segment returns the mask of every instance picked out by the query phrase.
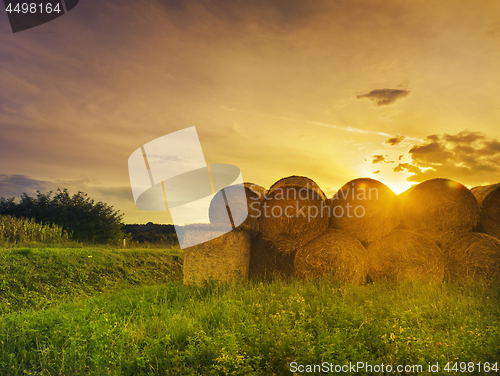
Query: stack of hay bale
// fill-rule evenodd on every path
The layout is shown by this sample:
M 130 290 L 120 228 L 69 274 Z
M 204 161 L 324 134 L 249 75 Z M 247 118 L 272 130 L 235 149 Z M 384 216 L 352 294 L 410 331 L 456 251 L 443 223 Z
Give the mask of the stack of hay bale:
M 207 279 L 209 275 L 217 279 L 229 280 L 238 275 L 255 279 L 287 279 L 294 276 L 305 279 L 328 276 L 339 281 L 358 284 L 379 280 L 398 281 L 417 280 L 422 282 L 490 278 L 500 279 L 500 184 L 470 190 L 461 184 L 448 179 L 432 179 L 417 185 L 397 196 L 381 182 L 368 178 L 355 179 L 347 183 L 329 200 L 318 185 L 311 179 L 299 176 L 291 176 L 279 180 L 268 190 L 256 185 L 245 183 L 247 202 L 239 203 L 247 206 L 249 217 L 235 230 L 211 241 L 185 250 L 185 284 L 195 276 L 197 281 Z M 227 214 L 219 212 L 221 205 L 210 206 L 210 221 L 217 226 L 217 218 Z M 226 188 L 226 200 L 231 200 L 231 190 Z
M 300 176 L 291 176 L 279 180 L 271 186 L 264 196 L 261 206 L 260 221 L 261 238 L 253 244 L 252 253 L 253 258 L 252 269 L 252 276 L 257 277 L 262 276 L 262 272 L 257 270 L 264 270 L 267 278 L 288 278 L 293 276 L 295 255 L 300 248 L 327 230 L 329 218 L 324 209 L 328 209 L 326 202 L 326 195 L 314 181 L 308 178 Z M 266 259 L 273 261 L 266 263 Z M 266 253 L 266 257 L 261 256 Z
M 419 184 L 402 194 L 403 216 L 402 227 L 408 230 L 414 231 L 436 243 L 443 252 L 445 275 L 447 280 L 454 280 L 480 274 L 476 269 L 473 262 L 467 262 L 467 259 L 480 259 L 480 249 L 472 244 L 477 244 L 477 234 L 472 232 L 479 224 L 481 215 L 478 203 L 473 193 L 460 183 L 447 179 L 432 179 Z M 490 248 L 491 243 L 482 247 Z M 459 270 L 465 272 L 456 274 Z
M 331 276 L 338 281 L 355 283 L 360 284 L 365 282 L 370 268 L 370 260 L 365 245 L 384 236 L 398 225 L 400 218 L 400 212 L 399 203 L 395 194 L 386 186 L 380 182 L 372 179 L 356 179 L 347 183 L 328 201 L 329 211 L 329 223 L 330 229 L 324 235 L 313 240 L 300 249 L 295 260 L 295 266 L 298 276 L 304 278 Z

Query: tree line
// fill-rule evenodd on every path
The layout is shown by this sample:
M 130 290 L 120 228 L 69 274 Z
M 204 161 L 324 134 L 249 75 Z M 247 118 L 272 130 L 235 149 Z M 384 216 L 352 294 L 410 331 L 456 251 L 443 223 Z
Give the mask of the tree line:
M 43 224 L 54 224 L 63 228 L 69 235 L 72 240 L 93 243 L 104 243 L 117 242 L 124 238 L 122 218 L 123 214 L 101 201 L 97 202 L 81 191 L 72 195 L 69 194 L 67 189 L 58 189 L 54 195 L 52 191 L 45 193 L 38 191 L 36 196 L 32 197 L 25 193 L 21 195 L 19 202 L 15 202 L 15 198 L 8 198 L 0 197 L 0 215 L 8 215 L 19 218 L 27 218 Z

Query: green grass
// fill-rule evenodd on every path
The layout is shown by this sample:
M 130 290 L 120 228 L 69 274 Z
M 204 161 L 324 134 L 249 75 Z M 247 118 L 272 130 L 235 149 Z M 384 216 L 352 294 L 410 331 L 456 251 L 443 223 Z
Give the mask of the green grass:
M 156 286 L 139 287 L 38 311 L 27 310 L 0 316 L 0 375 L 291 375 L 290 362 L 307 365 L 328 362 L 337 365 L 360 362 L 397 365 L 424 365 L 439 363 L 440 371 L 432 375 L 445 375 L 443 368 L 447 362 L 498 362 L 500 357 L 500 286 L 480 283 L 462 285 L 454 284 L 375 284 L 364 286 L 344 285 L 325 280 L 317 282 L 234 283 L 230 284 L 209 283 L 201 287 L 184 286 L 178 281 Z
M 181 252 L 173 250 L 136 250 L 132 249 L 120 250 L 101 247 L 66 248 L 46 248 L 12 247 L 0 249 L 0 314 L 30 309 L 42 309 L 55 306 L 62 302 L 75 301 L 94 296 L 99 293 L 113 291 L 143 285 L 153 285 L 182 279 Z

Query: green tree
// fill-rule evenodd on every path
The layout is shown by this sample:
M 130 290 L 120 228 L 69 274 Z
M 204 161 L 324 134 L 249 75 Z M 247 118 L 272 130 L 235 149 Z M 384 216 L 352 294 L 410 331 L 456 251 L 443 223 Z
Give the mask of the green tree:
M 78 241 L 99 243 L 116 242 L 123 238 L 122 225 L 122 215 L 112 207 L 100 201 L 96 202 L 85 193 L 81 191 L 71 196 L 66 189 L 58 189 L 56 194 L 52 197 L 52 190 L 45 194 L 37 191 L 37 197 L 31 197 L 25 193 L 21 194 L 20 202 L 16 203 L 13 199 L 0 198 L 0 214 L 9 214 L 18 217 L 32 218 L 36 221 L 46 224 L 57 224 L 69 233 L 73 239 Z

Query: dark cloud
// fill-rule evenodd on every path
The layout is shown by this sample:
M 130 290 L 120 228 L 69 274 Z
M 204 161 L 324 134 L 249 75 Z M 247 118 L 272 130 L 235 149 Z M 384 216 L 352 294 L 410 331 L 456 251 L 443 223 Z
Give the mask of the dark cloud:
M 500 181 L 500 142 L 481 133 L 469 131 L 463 131 L 453 135 L 447 134 L 427 136 L 423 144 L 414 145 L 409 151 L 412 161 L 411 163 L 401 163 L 393 169 L 396 173 L 406 170 L 414 174 L 406 180 L 410 181 L 419 182 L 434 178 L 449 178 L 470 186 L 484 184 L 488 182 L 494 183 Z
M 447 148 L 445 143 L 437 142 L 438 141 L 433 141 L 427 144 L 419 146 L 415 146 L 410 149 L 409 153 L 412 157 L 413 160 L 417 160 L 421 163 L 432 164 L 444 164 L 448 162 L 453 157 L 453 153 L 449 150 Z
M 392 146 L 396 146 L 400 144 L 406 137 L 402 135 L 397 135 L 397 136 L 387 139 L 384 143 L 389 145 Z
M 36 194 L 37 189 L 41 191 L 45 190 L 47 186 L 47 182 L 39 180 L 32 179 L 25 175 L 16 174 L 10 175 L 4 174 L 0 174 L 0 197 L 10 198 L 13 197 L 18 197 L 24 192 L 30 195 Z
M 500 22 L 498 22 L 496 23 L 491 25 L 487 32 L 488 34 L 489 35 L 493 37 L 500 37 Z
M 358 99 L 366 98 L 371 100 L 375 102 L 376 106 L 380 106 L 392 104 L 398 99 L 402 98 L 408 95 L 411 92 L 407 90 L 393 89 L 376 89 L 366 94 L 357 96 Z
M 172 12 L 177 17 L 173 20 L 177 27 L 184 29 L 193 27 L 196 21 L 201 22 L 192 16 L 196 15 L 210 18 L 212 22 L 217 22 L 229 27 L 240 29 L 244 28 L 251 24 L 256 25 L 264 25 L 271 26 L 273 30 L 277 28 L 292 27 L 302 24 L 312 17 L 322 14 L 332 6 L 328 1 L 318 1 L 310 2 L 299 0 L 276 0 L 270 1 L 266 0 L 244 1 L 206 0 L 197 0 L 188 2 L 180 0 L 161 0 L 156 3 L 164 10 L 166 15 L 171 17 Z
M 111 197 L 115 199 L 133 202 L 134 198 L 133 197 L 132 191 L 130 186 L 125 186 L 121 187 L 98 187 L 94 188 L 95 192 L 99 194 L 100 196 L 108 198 Z
M 373 174 L 379 174 L 380 172 L 380 170 L 376 170 L 378 171 L 373 172 Z
M 484 139 L 484 135 L 478 132 L 472 132 L 462 131 L 455 135 L 444 134 L 442 137 L 446 142 L 458 144 L 470 144 L 477 140 L 482 139 Z M 438 141 L 439 138 L 435 138 L 438 136 L 434 135 L 433 141 Z
M 431 141 L 439 141 L 439 136 L 437 135 L 430 135 L 426 137 L 428 138 L 427 139 Z
M 417 173 L 421 172 L 421 169 L 411 164 L 407 163 L 401 163 L 392 170 L 395 172 L 401 172 L 405 170 L 406 170 L 412 173 Z
M 386 158 L 382 155 L 375 155 L 371 158 L 373 158 L 372 163 L 374 164 L 378 163 L 382 163 L 385 159 Z
M 398 160 L 400 161 L 404 155 L 405 154 L 401 154 L 400 156 L 399 154 Z

